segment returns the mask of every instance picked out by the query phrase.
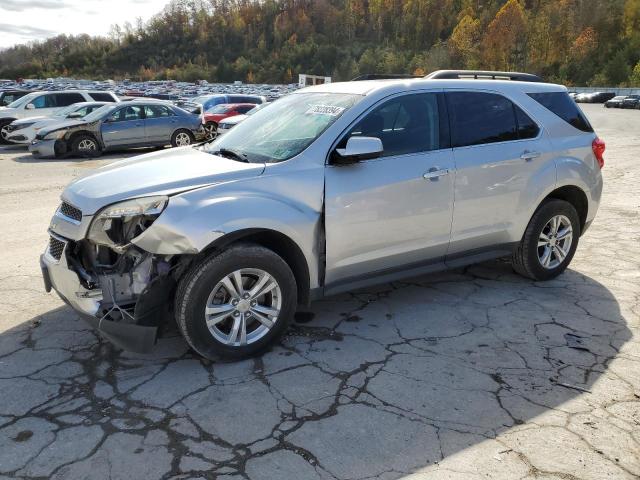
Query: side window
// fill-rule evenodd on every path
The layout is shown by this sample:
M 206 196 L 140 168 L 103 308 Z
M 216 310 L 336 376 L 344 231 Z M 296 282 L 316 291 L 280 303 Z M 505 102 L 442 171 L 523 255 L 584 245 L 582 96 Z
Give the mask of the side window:
M 145 105 L 145 112 L 146 118 L 156 118 L 174 116 L 173 112 L 167 107 L 163 105 Z
M 52 106 L 58 107 L 62 107 L 72 105 L 72 104 L 85 101 L 84 97 L 78 93 L 60 93 L 54 95 L 55 99 L 54 98 L 55 105 Z
M 516 114 L 516 118 L 518 130 L 518 139 L 526 139 L 535 138 L 539 132 L 539 128 L 537 124 L 523 111 L 516 105 L 514 103 L 514 109 Z
M 115 100 L 111 94 L 107 93 L 91 92 L 93 93 L 89 93 L 89 95 L 93 100 L 98 101 L 111 102 L 115 102 Z
M 45 108 L 50 108 L 55 105 L 51 105 L 51 99 L 54 95 L 40 95 L 34 99 L 30 102 L 29 103 L 33 104 L 36 109 Z
M 569 96 L 567 92 L 541 92 L 539 93 L 529 93 L 528 95 L 540 104 L 571 125 L 580 130 L 586 132 L 594 132 L 592 127 L 580 109 L 576 104 Z
M 513 105 L 511 101 L 501 95 L 481 92 L 448 92 L 446 95 L 451 118 L 453 147 L 458 147 L 484 144 L 514 140 L 518 139 L 517 125 Z
M 444 122 L 439 113 L 438 93 L 420 93 L 400 96 L 390 100 L 377 107 L 355 125 L 341 142 L 346 145 L 347 140 L 352 136 L 364 136 L 380 138 L 384 147 L 383 157 L 409 154 L 434 150 L 447 147 Z
M 236 107 L 236 111 L 241 114 L 245 114 L 246 113 L 253 108 L 255 107 L 253 106 L 241 106 L 237 108 Z
M 135 120 L 142 119 L 142 114 L 143 110 L 141 106 L 126 106 L 128 107 L 122 108 L 113 114 L 110 118 L 113 122 Z

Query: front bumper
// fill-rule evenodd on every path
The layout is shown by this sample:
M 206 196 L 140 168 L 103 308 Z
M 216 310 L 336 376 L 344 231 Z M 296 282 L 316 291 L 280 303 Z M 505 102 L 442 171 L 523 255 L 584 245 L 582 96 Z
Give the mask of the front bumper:
M 10 142 L 17 145 L 23 145 L 27 146 L 31 143 L 32 139 L 25 135 L 21 133 L 11 133 L 7 136 L 6 140 Z
M 39 140 L 37 139 L 32 141 L 29 145 L 29 150 L 33 156 L 41 158 L 48 158 L 56 156 L 56 143 L 59 140 Z
M 88 289 L 84 287 L 77 272 L 69 264 L 67 258 L 70 241 L 50 233 L 52 237 L 65 244 L 59 259 L 52 256 L 49 245 L 40 258 L 40 263 L 46 292 L 53 290 L 59 295 L 61 299 L 79 313 L 85 321 L 113 344 L 125 350 L 142 353 L 150 351 L 157 341 L 159 326 L 149 324 L 160 317 L 159 312 L 173 285 L 166 282 L 158 282 L 149 286 L 138 300 L 132 322 L 116 321 L 109 318 L 109 308 L 113 305 L 105 300 L 102 289 L 98 286 L 92 289 Z

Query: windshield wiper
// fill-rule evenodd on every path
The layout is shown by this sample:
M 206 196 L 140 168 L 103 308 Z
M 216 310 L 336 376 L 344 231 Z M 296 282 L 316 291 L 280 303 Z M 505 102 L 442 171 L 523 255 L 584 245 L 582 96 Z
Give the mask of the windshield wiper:
M 209 153 L 218 155 L 248 163 L 249 161 L 246 154 L 239 152 L 235 150 L 225 148 L 221 148 L 215 151 Z

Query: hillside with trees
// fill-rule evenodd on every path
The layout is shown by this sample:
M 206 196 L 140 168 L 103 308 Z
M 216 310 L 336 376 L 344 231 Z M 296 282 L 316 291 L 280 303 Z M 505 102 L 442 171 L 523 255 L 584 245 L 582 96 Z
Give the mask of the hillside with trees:
M 527 71 L 539 74 L 548 80 L 574 85 L 640 86 L 640 0 L 174 0 L 148 22 L 136 21 L 113 27 L 109 37 L 59 36 L 40 42 L 12 47 L 0 52 L 0 78 L 71 76 L 79 78 L 127 78 L 147 80 L 158 79 L 261 82 L 278 83 L 296 81 L 298 72 L 333 76 L 335 80 L 347 80 L 363 73 L 425 73 L 441 68 L 474 68 Z

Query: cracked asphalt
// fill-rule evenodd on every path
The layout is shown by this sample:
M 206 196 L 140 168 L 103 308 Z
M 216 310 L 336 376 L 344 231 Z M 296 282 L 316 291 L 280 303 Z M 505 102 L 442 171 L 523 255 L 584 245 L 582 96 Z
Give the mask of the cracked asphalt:
M 173 329 L 150 356 L 122 352 L 103 341 L 55 296 L 44 293 L 37 260 L 47 241 L 46 229 L 64 184 L 85 170 L 122 158 L 120 153 L 95 160 L 36 161 L 20 148 L 0 148 L 0 218 L 4 233 L 0 259 L 0 478 L 33 479 L 335 479 L 628 479 L 640 477 L 640 134 L 640 111 L 606 110 L 598 105 L 583 107 L 607 147 L 604 198 L 596 221 L 582 239 L 570 269 L 554 281 L 539 284 L 514 275 L 508 263 L 500 260 L 331 298 L 313 305 L 311 312 L 300 314 L 282 342 L 261 358 L 234 363 L 211 363 L 195 357 Z

